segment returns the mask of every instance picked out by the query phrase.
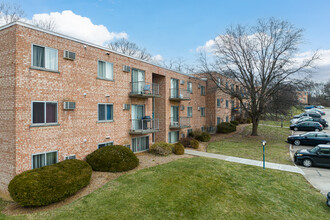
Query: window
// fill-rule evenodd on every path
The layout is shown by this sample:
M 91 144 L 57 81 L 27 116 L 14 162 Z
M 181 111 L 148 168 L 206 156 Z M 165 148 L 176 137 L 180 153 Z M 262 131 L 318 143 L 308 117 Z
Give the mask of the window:
M 221 104 L 220 99 L 217 99 L 217 107 L 220 108 L 221 106 Z
M 98 149 L 99 149 L 106 146 L 110 146 L 114 145 L 114 142 L 113 141 L 111 142 L 102 143 L 98 144 Z
M 200 107 L 201 115 L 201 117 L 205 117 L 205 107 Z
M 52 151 L 54 152 L 49 152 L 37 154 L 32 155 L 32 169 L 34 169 L 49 165 L 54 164 L 58 162 L 58 152 L 56 151 Z
M 52 124 L 57 123 L 57 102 L 43 102 L 35 101 L 37 102 L 32 102 L 32 124 Z
M 231 84 L 231 91 L 234 92 L 234 84 Z
M 149 136 L 144 136 L 142 137 L 133 138 L 132 141 L 132 151 L 134 152 L 138 152 L 145 151 L 149 149 Z
M 220 88 L 221 84 L 221 78 L 217 78 L 217 84 Z
M 229 118 L 230 117 L 226 116 L 226 122 L 229 122 Z
M 192 117 L 192 107 L 188 106 L 187 109 L 187 117 Z
M 319 150 L 319 154 L 325 154 L 330 155 L 330 148 L 322 148 Z
M 226 82 L 226 89 L 228 89 L 228 82 Z
M 192 93 L 192 82 L 188 82 L 187 85 L 187 91 L 190 93 Z
M 205 96 L 205 86 L 201 86 L 201 95 L 204 96 Z
M 231 107 L 234 108 L 234 101 L 232 99 L 231 103 Z
M 98 61 L 98 78 L 103 79 L 113 80 L 113 64 L 108 62 L 102 61 Z
M 189 137 L 189 134 L 192 133 L 192 129 L 187 129 L 187 137 Z
M 32 66 L 46 69 L 56 71 L 58 70 L 58 50 L 56 49 L 45 47 L 34 45 L 32 47 Z
M 234 121 L 235 119 L 235 117 L 233 115 L 231 118 L 231 121 Z
M 219 117 L 217 117 L 217 124 L 220 124 L 221 122 L 221 118 Z
M 229 106 L 229 102 L 230 101 L 226 100 L 226 108 L 230 107 Z
M 179 138 L 179 131 L 172 131 L 174 132 L 169 132 L 168 135 L 168 142 L 170 143 L 174 143 L 178 142 Z
M 98 104 L 98 121 L 112 121 L 113 119 L 113 104 Z
M 203 127 L 201 127 L 201 131 L 204 132 L 205 130 L 205 128 Z
M 185 134 L 183 132 L 181 135 L 181 138 L 185 138 Z

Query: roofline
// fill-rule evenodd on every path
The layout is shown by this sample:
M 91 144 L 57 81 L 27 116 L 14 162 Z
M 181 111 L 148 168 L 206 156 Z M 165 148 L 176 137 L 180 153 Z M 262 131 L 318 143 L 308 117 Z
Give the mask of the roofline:
M 42 32 L 59 37 L 73 41 L 79 43 L 86 45 L 104 50 L 119 55 L 133 59 L 142 62 L 167 70 L 186 76 L 196 79 L 205 81 L 191 74 L 187 74 L 173 70 L 147 61 L 134 57 L 125 54 L 112 50 L 109 48 L 102 46 L 73 37 L 63 34 L 48 30 L 39 27 L 20 21 L 15 21 L 2 26 L 0 26 L 0 31 L 15 25 L 19 25 L 28 28 Z

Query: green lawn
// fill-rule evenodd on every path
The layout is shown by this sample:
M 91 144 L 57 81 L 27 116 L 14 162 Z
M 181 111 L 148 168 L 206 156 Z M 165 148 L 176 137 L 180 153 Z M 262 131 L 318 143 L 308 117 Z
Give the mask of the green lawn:
M 301 175 L 268 169 L 263 170 L 259 167 L 238 164 L 214 159 L 196 157 L 187 159 L 182 159 L 166 164 L 142 170 L 132 174 L 126 174 L 113 181 L 109 182 L 97 191 L 70 204 L 55 210 L 17 217 L 35 219 L 316 219 L 320 220 L 329 218 L 330 210 L 325 204 L 325 197 L 312 188 Z
M 258 130 L 259 136 L 255 137 L 250 136 L 252 127 L 252 124 L 246 127 L 241 135 L 235 135 L 229 138 L 219 141 L 211 143 L 208 146 L 207 151 L 211 153 L 215 153 L 245 158 L 257 160 L 262 160 L 262 151 L 261 140 L 267 140 L 266 151 L 266 161 L 271 162 L 285 164 L 292 164 L 289 154 L 289 145 L 284 142 L 291 133 L 288 128 L 281 128 L 259 125 Z
M 281 126 L 281 121 L 274 121 L 266 120 L 262 120 L 261 119 L 260 124 L 263 124 L 275 126 Z M 284 122 L 283 120 L 283 127 L 288 127 L 290 126 L 290 122 L 289 120 L 285 120 Z
M 1 197 L 0 200 L 0 219 L 4 219 L 5 217 L 6 216 L 1 213 L 1 212 L 5 206 L 6 204 L 6 203 Z

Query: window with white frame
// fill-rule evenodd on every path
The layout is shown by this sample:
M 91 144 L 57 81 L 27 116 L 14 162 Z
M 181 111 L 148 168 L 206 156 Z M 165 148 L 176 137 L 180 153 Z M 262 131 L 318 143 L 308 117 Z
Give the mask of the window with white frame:
M 221 122 L 221 118 L 219 117 L 217 117 L 217 124 L 220 124 Z
M 221 106 L 221 104 L 220 99 L 217 99 L 217 107 L 220 108 Z
M 98 78 L 103 79 L 113 80 L 113 63 L 106 62 L 104 61 L 100 61 L 99 59 L 98 64 Z
M 204 96 L 205 96 L 205 86 L 201 86 L 200 89 L 201 87 L 201 95 Z
M 32 46 L 32 66 L 35 67 L 42 68 L 55 71 L 58 71 L 58 51 L 59 50 L 55 49 L 41 46 L 33 45 Z
M 98 104 L 98 121 L 113 121 L 113 104 Z
M 201 117 L 205 117 L 205 107 L 200 107 Z
M 169 132 L 168 135 L 168 142 L 171 143 L 175 143 L 179 141 L 179 131 L 171 131 L 173 132 Z
M 33 102 L 32 103 L 32 124 L 55 124 L 58 122 L 58 118 L 57 114 L 58 110 L 57 105 L 59 104 L 56 102 L 49 102 L 39 101 L 35 101 Z
M 187 117 L 192 117 L 192 108 L 193 107 L 189 106 L 187 108 Z
M 188 82 L 187 85 L 187 91 L 190 93 L 192 93 L 192 82 Z
M 32 155 L 32 169 L 34 169 L 49 165 L 54 164 L 58 162 L 58 153 L 57 151 L 53 151 L 51 152 L 47 152 L 43 153 L 35 154 Z
M 102 148 L 103 147 L 110 146 L 114 145 L 114 142 L 112 141 L 110 142 L 102 143 L 98 144 L 98 149 Z

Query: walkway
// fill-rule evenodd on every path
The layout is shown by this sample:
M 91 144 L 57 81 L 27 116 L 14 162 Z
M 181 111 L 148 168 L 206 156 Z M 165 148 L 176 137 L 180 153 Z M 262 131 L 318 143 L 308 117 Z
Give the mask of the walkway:
M 236 157 L 229 156 L 204 152 L 193 150 L 191 150 L 185 149 L 185 153 L 190 155 L 207 157 L 209 158 L 213 158 L 227 161 L 232 162 L 243 164 L 256 166 L 263 167 L 263 162 L 261 161 L 254 160 Z M 266 168 L 290 172 L 297 173 L 304 175 L 306 174 L 299 167 L 274 163 L 266 162 L 265 164 Z

